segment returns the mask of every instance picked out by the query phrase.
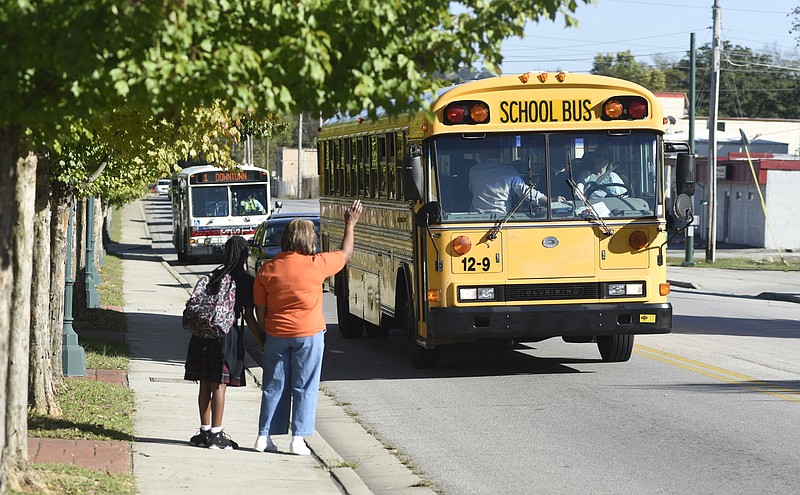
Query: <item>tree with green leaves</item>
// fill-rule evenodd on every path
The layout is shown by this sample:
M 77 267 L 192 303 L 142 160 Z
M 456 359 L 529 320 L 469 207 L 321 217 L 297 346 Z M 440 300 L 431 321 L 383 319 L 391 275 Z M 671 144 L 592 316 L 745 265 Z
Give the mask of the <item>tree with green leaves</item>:
M 798 60 L 788 60 L 778 52 L 768 50 L 756 52 L 750 48 L 723 42 L 721 48 L 719 117 L 778 118 L 796 118 L 800 111 L 800 75 L 794 67 L 798 66 Z M 699 115 L 708 115 L 712 51 L 710 43 L 697 47 L 696 62 L 696 77 L 697 111 Z M 674 71 L 684 75 L 682 79 L 686 81 L 683 91 L 688 91 L 689 69 L 689 53 L 674 66 Z
M 610 54 L 599 54 L 594 57 L 593 66 L 590 72 L 594 74 L 610 76 L 630 81 L 641 85 L 652 91 L 663 91 L 665 87 L 664 73 L 657 69 L 647 67 L 637 61 L 629 50 L 614 55 Z
M 307 111 L 329 115 L 339 111 L 424 108 L 423 92 L 448 83 L 434 74 L 452 73 L 479 60 L 493 72 L 501 63 L 500 44 L 506 37 L 522 35 L 525 23 L 564 14 L 570 24 L 579 0 L 536 0 L 532 2 L 415 0 L 388 3 L 377 0 L 333 2 L 190 0 L 174 3 L 160 1 L 50 0 L 43 2 L 0 0 L 0 92 L 0 176 L 7 178 L 0 185 L 0 379 L 0 495 L 28 477 L 26 442 L 27 366 L 28 360 L 32 233 L 35 202 L 32 185 L 39 157 L 50 160 L 51 200 L 55 232 L 64 225 L 62 212 L 76 194 L 102 194 L 122 200 L 133 196 L 132 184 L 169 165 L 173 157 L 213 152 L 215 143 L 235 140 L 231 125 L 245 118 L 269 122 L 269 115 Z M 152 161 L 151 150 L 162 160 Z M 224 160 L 225 143 L 218 156 Z

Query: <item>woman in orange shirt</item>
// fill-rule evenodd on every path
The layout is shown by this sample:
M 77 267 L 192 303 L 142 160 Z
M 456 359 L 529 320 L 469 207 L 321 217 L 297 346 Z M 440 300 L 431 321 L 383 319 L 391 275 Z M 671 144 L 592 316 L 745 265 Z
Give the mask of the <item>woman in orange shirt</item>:
M 321 253 L 316 252 L 317 240 L 313 223 L 307 220 L 296 219 L 289 223 L 283 235 L 280 253 L 260 269 L 254 284 L 254 299 L 258 321 L 262 323 L 266 334 L 263 362 L 262 396 L 258 436 L 254 446 L 257 451 L 278 451 L 270 436 L 288 433 L 290 408 L 292 410 L 291 427 L 293 437 L 290 446 L 290 453 L 309 456 L 310 452 L 303 438 L 313 435 L 326 326 L 322 309 L 322 284 L 325 279 L 339 272 L 353 254 L 354 228 L 364 208 L 357 199 L 344 214 L 345 230 L 341 250 Z

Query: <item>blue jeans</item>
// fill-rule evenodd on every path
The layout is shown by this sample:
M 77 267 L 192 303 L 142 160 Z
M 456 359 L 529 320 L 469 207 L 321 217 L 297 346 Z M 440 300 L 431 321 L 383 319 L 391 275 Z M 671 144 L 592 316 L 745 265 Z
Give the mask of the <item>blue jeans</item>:
M 312 437 L 315 426 L 315 419 L 324 346 L 324 330 L 311 336 L 295 338 L 283 338 L 266 335 L 263 358 L 263 378 L 261 407 L 259 419 L 259 435 L 278 435 L 288 433 L 290 408 L 292 408 L 291 427 L 293 436 Z

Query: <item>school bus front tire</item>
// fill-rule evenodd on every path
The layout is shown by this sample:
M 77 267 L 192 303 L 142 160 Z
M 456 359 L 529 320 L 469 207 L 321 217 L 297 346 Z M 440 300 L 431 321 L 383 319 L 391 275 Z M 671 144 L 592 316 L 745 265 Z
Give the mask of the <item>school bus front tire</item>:
M 631 356 L 634 342 L 634 334 L 623 334 L 621 335 L 612 335 L 598 336 L 596 338 L 598 349 L 604 362 L 624 362 L 629 360 Z

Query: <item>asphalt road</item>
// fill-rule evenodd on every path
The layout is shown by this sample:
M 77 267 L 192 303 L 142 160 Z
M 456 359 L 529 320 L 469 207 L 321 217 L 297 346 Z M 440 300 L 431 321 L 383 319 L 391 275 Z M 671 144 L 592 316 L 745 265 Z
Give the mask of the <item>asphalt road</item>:
M 408 364 L 402 334 L 394 329 L 386 339 L 343 340 L 336 331 L 328 331 L 322 385 L 388 447 L 395 448 L 445 494 L 618 493 L 797 493 L 800 475 L 800 304 L 674 289 L 671 298 L 675 311 L 673 334 L 637 337 L 634 355 L 628 363 L 602 363 L 594 344 L 567 344 L 555 339 L 530 345 L 470 344 L 452 346 L 443 353 L 438 369 L 416 371 Z M 333 296 L 325 295 L 327 321 L 336 321 Z M 147 204 L 155 218 L 161 214 L 158 202 Z M 213 265 L 193 265 L 190 271 L 208 271 Z M 368 456 L 356 462 L 370 463 Z

